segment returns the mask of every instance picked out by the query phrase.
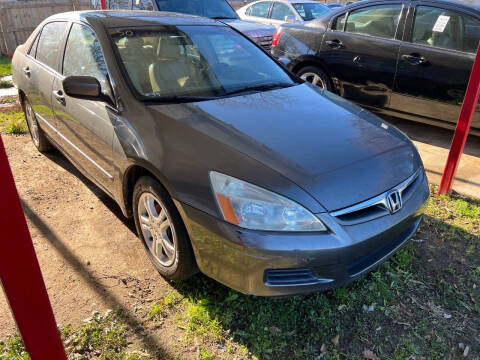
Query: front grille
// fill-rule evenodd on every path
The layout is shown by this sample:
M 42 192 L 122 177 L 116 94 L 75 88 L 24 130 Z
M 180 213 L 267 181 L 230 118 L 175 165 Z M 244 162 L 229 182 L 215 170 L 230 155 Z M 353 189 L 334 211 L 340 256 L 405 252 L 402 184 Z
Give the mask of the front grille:
M 403 182 L 387 192 L 359 204 L 347 208 L 332 212 L 331 215 L 337 219 L 340 224 L 345 225 L 353 225 L 368 221 L 390 214 L 386 200 L 388 194 L 393 190 L 397 190 L 400 194 L 404 205 L 414 193 L 417 186 L 423 179 L 423 172 L 420 168 L 416 173 Z
M 255 42 L 263 48 L 268 51 L 271 49 L 272 42 L 273 40 L 273 36 L 264 36 L 260 37 L 256 37 L 254 38 Z
M 328 279 L 322 279 L 315 277 L 311 269 L 305 268 L 293 268 L 291 269 L 271 269 L 265 271 L 265 284 L 268 286 L 288 286 L 307 285 L 311 285 L 323 283 L 328 283 L 334 280 Z

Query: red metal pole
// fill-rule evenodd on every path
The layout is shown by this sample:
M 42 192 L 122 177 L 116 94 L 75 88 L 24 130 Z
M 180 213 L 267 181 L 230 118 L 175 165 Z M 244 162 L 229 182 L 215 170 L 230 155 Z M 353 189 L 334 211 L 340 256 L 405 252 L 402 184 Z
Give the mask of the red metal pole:
M 101 10 L 106 10 L 106 0 L 100 0 L 101 6 Z
M 476 108 L 480 94 L 480 42 L 479 44 L 476 56 L 462 106 L 454 135 L 445 167 L 442 177 L 437 195 L 446 194 L 451 192 L 452 187 L 456 171 L 465 146 L 469 131 Z
M 23 212 L 1 137 L 0 138 L 0 197 L 1 201 L 0 210 L 0 240 L 1 244 L 0 259 L 0 280 L 24 343 L 26 349 L 32 360 L 67 360 L 57 326 L 30 235 Z

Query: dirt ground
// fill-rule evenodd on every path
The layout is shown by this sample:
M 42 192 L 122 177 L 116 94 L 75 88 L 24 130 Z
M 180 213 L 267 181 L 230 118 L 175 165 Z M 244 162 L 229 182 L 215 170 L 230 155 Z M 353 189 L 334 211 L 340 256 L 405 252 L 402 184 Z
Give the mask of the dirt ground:
M 123 310 L 131 315 L 145 303 L 162 298 L 171 287 L 157 272 L 148 260 L 142 245 L 134 233 L 134 225 L 123 217 L 119 208 L 112 200 L 77 171 L 60 153 L 54 151 L 46 156 L 41 155 L 34 147 L 28 135 L 14 136 L 2 135 L 39 261 L 58 324 L 78 325 L 94 311 L 104 312 L 108 309 Z M 0 339 L 15 331 L 15 324 L 4 295 L 0 291 Z M 134 315 L 130 317 L 131 325 L 136 326 Z

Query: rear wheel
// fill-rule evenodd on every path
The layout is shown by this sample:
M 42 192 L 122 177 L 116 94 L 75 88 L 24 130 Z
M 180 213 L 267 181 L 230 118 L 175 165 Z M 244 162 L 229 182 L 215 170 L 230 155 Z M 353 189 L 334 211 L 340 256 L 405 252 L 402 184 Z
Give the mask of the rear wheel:
M 24 112 L 26 120 L 30 135 L 31 135 L 32 141 L 37 149 L 41 152 L 45 152 L 51 149 L 51 145 L 39 125 L 35 114 L 29 100 L 25 97 L 24 104 Z
M 159 182 L 150 177 L 141 177 L 137 182 L 134 189 L 133 200 L 133 210 L 137 232 L 151 260 L 161 275 L 172 280 L 183 280 L 197 272 L 196 264 L 190 242 L 185 227 L 177 210 L 171 199 Z
M 308 66 L 299 70 L 297 74 L 300 78 L 317 86 L 323 89 L 331 91 L 332 89 L 331 81 L 324 71 L 317 67 L 313 66 Z

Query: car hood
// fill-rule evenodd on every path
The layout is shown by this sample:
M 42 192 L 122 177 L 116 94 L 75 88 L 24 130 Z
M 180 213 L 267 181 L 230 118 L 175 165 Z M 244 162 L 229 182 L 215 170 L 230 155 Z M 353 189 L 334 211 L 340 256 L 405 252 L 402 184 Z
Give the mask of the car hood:
M 273 36 L 277 29 L 273 26 L 267 25 L 263 25 L 258 23 L 246 21 L 239 19 L 224 19 L 220 21 L 232 27 L 250 37 L 254 37 Z
M 327 91 L 323 91 L 307 83 L 287 88 L 189 104 L 188 125 L 205 134 L 260 162 L 281 174 L 308 192 L 328 211 L 337 210 L 371 198 L 392 188 L 413 174 L 422 165 L 417 152 L 409 139 L 399 131 L 372 114 Z

